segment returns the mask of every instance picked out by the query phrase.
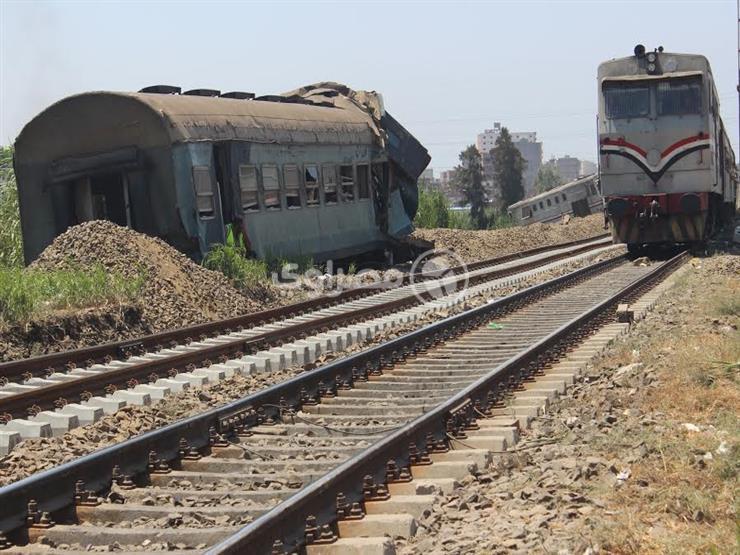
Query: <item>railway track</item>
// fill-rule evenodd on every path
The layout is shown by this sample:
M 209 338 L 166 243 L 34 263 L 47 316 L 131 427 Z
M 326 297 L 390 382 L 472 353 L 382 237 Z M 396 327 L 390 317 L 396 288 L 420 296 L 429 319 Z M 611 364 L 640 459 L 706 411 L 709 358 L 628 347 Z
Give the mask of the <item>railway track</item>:
M 484 465 L 493 451 L 503 451 L 517 440 L 520 427 L 546 405 L 553 389 L 563 389 L 573 374 L 548 372 L 544 387 L 541 375 L 598 328 L 613 321 L 617 304 L 632 301 L 683 262 L 684 253 L 666 262 L 647 267 L 635 266 L 623 257 L 600 262 L 441 321 L 251 395 L 239 401 L 126 441 L 0 489 L 0 527 L 16 544 L 42 537 L 58 551 L 97 549 L 117 543 L 123 553 L 161 549 L 218 553 L 285 553 L 304 550 L 312 554 L 357 552 L 387 553 L 389 535 L 413 535 L 414 515 L 430 504 L 435 490 L 449 488 L 476 465 Z M 14 548 L 10 549 L 29 554 L 34 546 Z
M 7 452 L 23 438 L 59 435 L 78 425 L 92 423 L 106 413 L 112 413 L 128 403 L 145 404 L 176 391 L 234 374 L 271 371 L 289 366 L 311 364 L 326 351 L 342 351 L 347 345 L 368 340 L 390 323 L 407 321 L 451 305 L 500 283 L 502 279 L 520 274 L 525 276 L 562 261 L 610 248 L 606 239 L 598 239 L 539 252 L 520 260 L 476 264 L 468 273 L 410 284 L 304 314 L 289 309 L 287 319 L 244 329 L 228 331 L 200 341 L 160 348 L 124 359 L 79 368 L 68 362 L 66 372 L 46 371 L 42 377 L 32 375 L 46 365 L 49 357 L 58 360 L 59 354 L 0 365 L 0 372 L 5 372 L 6 382 L 0 389 L 0 417 L 5 423 L 0 429 L 0 453 Z M 7 375 L 16 375 L 25 368 L 21 382 L 8 382 Z M 469 287 L 462 297 L 455 298 L 455 292 Z M 439 299 L 439 291 L 451 293 Z

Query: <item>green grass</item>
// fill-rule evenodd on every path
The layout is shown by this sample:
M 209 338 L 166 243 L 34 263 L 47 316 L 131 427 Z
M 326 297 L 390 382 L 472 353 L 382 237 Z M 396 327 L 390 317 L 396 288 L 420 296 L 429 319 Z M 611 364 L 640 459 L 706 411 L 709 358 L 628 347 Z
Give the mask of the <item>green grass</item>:
M 0 267 L 19 267 L 23 265 L 23 251 L 17 191 L 15 177 L 12 163 L 13 155 L 12 149 L 8 147 L 0 147 Z
M 140 292 L 143 284 L 143 276 L 134 280 L 108 273 L 101 265 L 85 270 L 46 270 L 11 267 L 0 268 L 0 323 L 5 324 L 22 323 L 58 310 L 86 308 L 114 303 L 119 304 L 130 302 L 136 299 Z
M 265 261 L 246 257 L 246 250 L 243 246 L 236 244 L 219 244 L 213 245 L 203 261 L 203 266 L 211 270 L 218 271 L 224 274 L 237 288 L 245 288 L 266 282 L 269 275 L 268 265 Z

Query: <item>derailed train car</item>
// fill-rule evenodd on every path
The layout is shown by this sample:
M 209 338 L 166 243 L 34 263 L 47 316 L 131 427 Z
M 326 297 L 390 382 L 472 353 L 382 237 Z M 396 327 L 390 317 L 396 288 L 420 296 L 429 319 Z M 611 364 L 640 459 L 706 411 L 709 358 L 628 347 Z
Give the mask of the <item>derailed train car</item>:
M 136 93 L 92 92 L 68 97 L 47 108 L 24 127 L 15 144 L 15 166 L 19 195 L 25 259 L 30 263 L 57 236 L 71 226 L 88 220 L 105 219 L 163 239 L 195 259 L 201 259 L 212 244 L 223 242 L 229 223 L 242 231 L 251 250 L 259 256 L 312 256 L 316 261 L 390 248 L 411 231 L 418 200 L 416 181 L 430 160 L 427 150 L 384 110 L 381 96 L 373 92 L 355 91 L 335 83 L 319 83 L 281 95 L 257 98 L 247 93 L 227 93 L 201 89 L 181 94 L 179 88 L 155 86 Z

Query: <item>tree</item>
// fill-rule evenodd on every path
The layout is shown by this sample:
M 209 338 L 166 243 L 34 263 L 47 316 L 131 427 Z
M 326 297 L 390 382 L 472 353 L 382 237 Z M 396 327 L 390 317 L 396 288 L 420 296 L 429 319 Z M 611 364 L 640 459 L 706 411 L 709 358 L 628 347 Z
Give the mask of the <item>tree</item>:
M 444 195 L 441 191 L 430 190 L 420 187 L 418 208 L 414 223 L 418 228 L 447 228 L 449 221 L 449 209 L 448 202 Z
M 562 179 L 552 162 L 548 162 L 540 167 L 535 182 L 535 187 L 537 194 L 542 193 L 552 189 L 562 184 Z
M 522 183 L 522 176 L 526 162 L 519 151 L 513 143 L 507 128 L 503 127 L 496 141 L 496 145 L 491 152 L 493 158 L 494 174 L 494 184 L 500 192 L 502 200 L 502 211 L 524 197 L 524 189 Z
M 481 158 L 480 154 L 475 146 L 471 145 L 461 152 L 459 156 L 460 165 L 455 168 L 456 172 L 455 183 L 456 187 L 470 206 L 470 217 L 473 224 L 477 229 L 485 229 L 487 222 L 485 211 L 486 201 L 485 191 L 483 185 L 483 175 Z

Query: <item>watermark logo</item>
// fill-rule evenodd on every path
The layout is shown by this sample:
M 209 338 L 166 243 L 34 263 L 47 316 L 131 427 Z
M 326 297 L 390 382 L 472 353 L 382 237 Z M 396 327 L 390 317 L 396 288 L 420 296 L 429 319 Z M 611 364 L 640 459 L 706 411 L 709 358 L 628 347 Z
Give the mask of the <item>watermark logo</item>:
M 438 299 L 458 293 L 455 300 L 467 289 L 469 282 L 467 266 L 457 253 L 449 250 L 434 249 L 427 251 L 416 258 L 411 267 L 409 274 L 409 280 L 415 295 L 421 300 Z
M 383 270 L 368 268 L 354 272 L 346 273 L 342 267 L 335 267 L 334 262 L 329 260 L 320 267 L 312 267 L 300 273 L 297 263 L 287 263 L 282 266 L 279 272 L 272 272 L 272 282 L 283 289 L 302 289 L 326 296 L 336 296 L 346 290 L 360 287 L 389 290 L 396 289 L 407 285 L 421 301 L 436 299 L 463 292 L 468 286 L 468 271 L 464 262 L 454 251 L 442 250 L 430 250 L 417 257 L 411 265 L 408 274 L 396 269 Z

